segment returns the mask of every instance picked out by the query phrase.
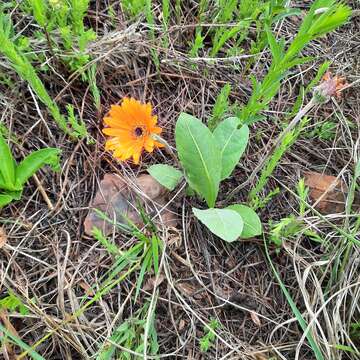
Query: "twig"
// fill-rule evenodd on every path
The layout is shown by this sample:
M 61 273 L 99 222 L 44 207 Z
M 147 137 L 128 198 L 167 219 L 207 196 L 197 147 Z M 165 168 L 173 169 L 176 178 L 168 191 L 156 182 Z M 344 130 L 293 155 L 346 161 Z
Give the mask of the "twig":
M 41 183 L 36 174 L 35 175 L 34 173 L 33 178 L 37 186 L 39 191 L 44 199 L 50 211 L 53 211 L 54 209 L 54 207 L 51 201 L 47 195 L 47 194 Z

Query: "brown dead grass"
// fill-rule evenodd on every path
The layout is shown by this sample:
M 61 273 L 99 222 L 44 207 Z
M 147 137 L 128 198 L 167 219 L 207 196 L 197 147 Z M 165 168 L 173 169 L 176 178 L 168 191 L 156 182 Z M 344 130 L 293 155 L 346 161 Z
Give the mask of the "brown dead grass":
M 164 138 L 173 144 L 173 130 L 178 114 L 183 110 L 206 120 L 219 90 L 227 81 L 233 85 L 231 101 L 246 102 L 251 90 L 246 69 L 248 58 L 211 62 L 205 57 L 191 61 L 187 55 L 187 40 L 194 29 L 184 24 L 174 25 L 169 31 L 172 42 L 169 50 L 147 41 L 147 28 L 140 22 L 129 26 L 120 15 L 114 28 L 105 14 L 107 5 L 98 2 L 90 11 L 89 21 L 98 29 L 98 39 L 89 49 L 98 67 L 97 80 L 101 95 L 101 111 L 94 108 L 89 90 L 79 78 L 68 73 L 58 59 L 52 58 L 45 45 L 34 42 L 34 49 L 45 51 L 52 71 L 41 76 L 49 91 L 62 108 L 69 102 L 74 104 L 96 141 L 94 146 L 81 141 L 75 144 L 58 131 L 46 110 L 40 106 L 47 128 L 41 119 L 26 84 L 10 71 L 4 59 L 0 58 L 0 69 L 12 78 L 13 86 L 0 85 L 1 119 L 19 141 L 11 146 L 16 155 L 45 146 L 56 146 L 62 149 L 62 171 L 55 175 L 45 169 L 37 175 L 46 195 L 35 181 L 30 181 L 21 200 L 2 210 L 0 220 L 7 232 L 7 242 L 0 251 L 0 291 L 5 295 L 10 288 L 32 309 L 29 316 L 8 315 L 10 320 L 23 341 L 32 345 L 50 331 L 55 332 L 36 349 L 45 359 L 88 359 L 95 355 L 98 347 L 114 329 L 113 319 L 126 319 L 153 291 L 144 291 L 136 304 L 130 296 L 136 279 L 133 275 L 74 320 L 65 324 L 66 319 L 79 308 L 79 301 L 94 284 L 96 293 L 101 275 L 112 265 L 111 257 L 91 238 L 84 235 L 82 224 L 100 180 L 107 171 L 129 179 L 144 171 L 150 163 L 173 161 L 163 152 L 144 156 L 140 167 L 117 163 L 103 149 L 104 139 L 100 131 L 102 118 L 109 106 L 127 95 L 153 102 L 161 126 L 165 129 Z M 313 359 L 313 355 L 267 263 L 261 237 L 229 245 L 216 238 L 193 219 L 190 209 L 199 200 L 186 198 L 180 191 L 172 201 L 183 223 L 176 229 L 159 229 L 166 246 L 159 299 L 156 305 L 156 321 L 161 356 L 170 358 L 208 359 Z M 302 234 L 286 243 L 279 255 L 270 249 L 272 260 L 298 307 L 308 321 L 315 321 L 314 334 L 327 359 L 357 359 L 358 355 L 335 350 L 334 344 L 355 345 L 349 335 L 350 324 L 358 319 L 359 275 L 358 250 L 355 246 L 350 249 L 349 262 L 333 287 L 326 289 L 334 263 L 345 250 L 343 239 L 331 224 L 342 227 L 350 219 L 347 214 L 328 215 L 326 220 L 311 212 L 304 219 L 309 227 L 317 230 L 329 247 L 311 242 Z M 266 192 L 280 185 L 282 191 L 259 213 L 264 225 L 296 212 L 297 202 L 291 193 L 305 170 L 318 171 L 341 177 L 346 184 L 351 182 L 354 159 L 359 157 L 359 84 L 345 91 L 344 101 L 335 100 L 312 112 L 309 128 L 322 121 L 332 118 L 338 122 L 336 138 L 332 141 L 301 137 L 281 161 L 266 188 Z M 231 178 L 222 185 L 220 200 L 224 199 L 235 186 L 246 181 L 262 158 L 267 155 L 281 128 L 281 122 L 295 99 L 301 84 L 308 84 L 321 62 L 328 59 L 333 61 L 332 69 L 352 83 L 359 80 L 359 18 L 354 18 L 351 23 L 332 35 L 313 44 L 307 49 L 308 55 L 317 57 L 314 62 L 293 70 L 267 113 L 267 120 L 253 126 L 247 152 Z M 203 326 L 213 317 L 221 323 L 214 348 L 207 354 L 200 354 L 198 341 L 203 334 Z M 256 58 L 253 74 L 261 78 L 270 60 L 269 52 L 265 51 Z M 278 34 L 291 38 L 299 25 L 295 19 L 282 22 L 277 29 Z M 247 194 L 256 181 L 256 177 L 231 200 L 245 203 Z M 162 63 L 158 72 L 151 61 L 150 50 L 156 48 Z M 121 234 L 115 234 L 113 240 L 121 248 L 129 239 Z M 184 18 L 189 25 L 197 22 L 184 6 Z M 46 196 L 54 207 L 50 211 Z

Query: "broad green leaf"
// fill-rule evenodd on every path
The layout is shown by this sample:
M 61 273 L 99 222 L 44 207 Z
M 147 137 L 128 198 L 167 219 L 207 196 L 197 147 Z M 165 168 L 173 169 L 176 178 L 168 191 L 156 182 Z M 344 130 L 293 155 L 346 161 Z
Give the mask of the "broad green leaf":
M 1 172 L 0 170 L 0 188 L 1 190 L 5 190 L 6 189 L 7 191 L 5 181 Z
M 236 211 L 229 209 L 218 209 L 214 208 L 202 210 L 193 207 L 193 213 L 204 225 L 208 227 L 210 231 L 222 239 L 228 242 L 232 242 L 238 239 L 242 233 L 244 224 L 242 218 Z
M 0 209 L 6 205 L 12 202 L 13 198 L 12 196 L 4 194 L 0 194 Z
M 162 164 L 157 164 L 149 167 L 147 171 L 148 171 L 150 175 L 162 185 L 168 189 L 172 191 L 178 184 L 183 176 L 183 174 L 177 169 L 171 166 Z
M 16 168 L 16 186 L 23 186 L 28 179 L 37 171 L 43 166 L 47 164 L 51 166 L 55 171 L 60 169 L 59 158 L 60 150 L 55 148 L 48 148 L 35 151 L 26 157 Z
M 8 145 L 1 134 L 0 132 L 0 171 L 6 187 L 9 188 L 15 184 L 15 162 L 11 153 L 10 149 Z
M 228 207 L 227 208 L 235 211 L 241 216 L 244 223 L 243 230 L 240 237 L 243 238 L 249 238 L 257 236 L 262 233 L 262 225 L 260 220 L 258 216 L 254 210 L 247 206 L 240 204 L 236 204 Z
M 247 125 L 242 126 L 239 130 L 238 128 L 240 121 L 237 117 L 230 117 L 221 122 L 214 131 L 214 136 L 216 141 L 221 149 L 222 165 L 221 180 L 225 179 L 230 176 L 235 167 L 238 163 L 247 145 L 249 136 L 249 129 Z
M 175 131 L 176 145 L 180 161 L 184 169 L 188 183 L 196 192 L 204 197 L 209 207 L 214 207 L 218 192 L 221 172 L 221 157 L 220 150 L 210 130 L 198 119 L 186 113 L 181 113 L 177 122 Z

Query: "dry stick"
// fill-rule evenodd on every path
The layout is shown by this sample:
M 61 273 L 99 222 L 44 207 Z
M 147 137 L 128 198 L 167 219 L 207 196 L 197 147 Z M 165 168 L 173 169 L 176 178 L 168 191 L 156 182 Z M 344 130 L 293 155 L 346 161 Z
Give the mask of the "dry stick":
M 318 102 L 313 97 L 307 105 L 302 108 L 288 125 L 286 129 L 283 131 L 276 141 L 272 148 L 269 152 L 269 154 L 273 153 L 273 152 L 281 143 L 286 135 L 297 125 L 300 121 Z M 227 197 L 225 202 L 227 202 L 233 198 L 236 194 L 250 183 L 251 183 L 257 174 L 263 167 L 267 162 L 270 155 L 263 158 L 246 181 L 235 188 Z
M 54 207 L 45 190 L 41 183 L 36 174 L 34 174 L 33 177 L 34 180 L 38 188 L 38 189 L 46 203 L 50 211 L 53 211 L 54 209 Z

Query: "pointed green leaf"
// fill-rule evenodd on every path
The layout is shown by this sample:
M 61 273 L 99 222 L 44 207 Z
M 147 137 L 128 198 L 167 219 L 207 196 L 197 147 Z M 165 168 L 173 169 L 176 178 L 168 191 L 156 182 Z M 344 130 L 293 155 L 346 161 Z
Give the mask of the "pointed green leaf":
M 51 166 L 55 170 L 60 170 L 59 159 L 59 155 L 61 151 L 55 148 L 48 148 L 35 151 L 26 157 L 16 168 L 16 186 L 23 186 L 28 179 L 37 171 L 43 166 L 47 164 Z
M 249 137 L 249 129 L 247 125 L 242 126 L 239 130 L 238 128 L 240 121 L 237 117 L 230 117 L 221 122 L 218 126 L 214 131 L 214 136 L 221 150 L 222 164 L 222 169 L 221 178 L 222 180 L 230 176 L 235 167 L 238 163 L 247 145 Z
M 257 236 L 262 233 L 262 224 L 259 217 L 254 210 L 247 206 L 240 204 L 236 204 L 228 207 L 227 208 L 235 211 L 241 216 L 244 223 L 243 230 L 240 237 L 243 238 L 249 238 Z
M 280 63 L 281 59 L 282 59 L 283 53 L 282 49 L 280 45 L 269 28 L 269 27 L 265 25 L 265 29 L 269 46 L 274 60 L 275 65 L 276 64 Z
M 2 178 L 4 181 L 5 186 L 8 188 L 14 185 L 15 183 L 15 162 L 11 153 L 10 149 L 8 145 L 1 134 L 0 132 L 0 171 L 2 175 Z
M 208 227 L 210 231 L 222 239 L 228 242 L 232 242 L 238 239 L 243 231 L 243 227 L 244 223 L 241 217 L 236 211 L 229 209 L 218 209 L 214 208 L 203 210 L 193 208 L 193 213 L 204 225 Z
M 162 164 L 157 164 L 149 167 L 147 170 L 152 177 L 162 185 L 171 191 L 177 186 L 183 176 L 183 174 L 177 169 L 171 166 Z
M 209 207 L 214 207 L 218 192 L 221 172 L 221 157 L 220 150 L 210 130 L 197 118 L 185 113 L 181 113 L 176 124 L 175 136 L 176 140 L 176 145 L 180 161 L 184 169 L 187 180 L 190 186 L 199 194 L 204 197 Z

